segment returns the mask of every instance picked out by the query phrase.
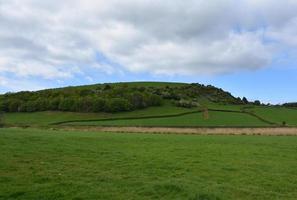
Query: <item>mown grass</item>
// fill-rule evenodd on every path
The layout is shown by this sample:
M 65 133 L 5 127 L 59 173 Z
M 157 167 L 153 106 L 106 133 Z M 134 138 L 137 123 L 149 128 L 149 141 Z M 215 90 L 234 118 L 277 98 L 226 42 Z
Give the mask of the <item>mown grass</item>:
M 297 155 L 297 137 L 249 136 L 200 136 L 133 134 L 122 134 L 87 132 L 75 132 L 51 131 L 28 129 L 0 129 L 0 199 L 6 200 L 67 199 L 93 199 L 114 200 L 119 199 L 142 200 L 156 199 L 169 200 L 228 199 L 257 199 L 262 200 L 269 199 L 296 199 L 297 193 Z
M 256 118 L 245 113 L 222 112 L 214 111 L 209 111 L 209 118 L 205 119 L 203 113 L 197 113 L 189 114 L 181 116 L 173 117 L 160 118 L 138 119 L 113 120 L 97 121 L 78 122 L 70 123 L 66 125 L 83 125 L 118 126 L 154 126 L 167 127 L 165 126 L 172 127 L 189 127 L 202 126 L 207 127 L 211 126 L 226 127 L 241 127 L 260 126 L 258 127 L 264 126 L 268 126 L 270 125 Z

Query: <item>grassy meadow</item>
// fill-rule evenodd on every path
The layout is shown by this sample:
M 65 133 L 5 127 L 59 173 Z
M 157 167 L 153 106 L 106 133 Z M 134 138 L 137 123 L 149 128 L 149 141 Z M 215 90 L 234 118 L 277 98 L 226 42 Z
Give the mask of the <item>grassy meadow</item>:
M 142 117 L 156 116 L 173 115 L 195 111 L 199 108 L 193 108 L 191 109 L 171 106 L 167 104 L 161 107 L 151 107 L 139 110 L 129 112 L 111 113 L 88 113 L 66 112 L 57 112 L 49 111 L 43 112 L 21 113 L 5 113 L 4 121 L 6 125 L 17 126 L 46 126 L 55 123 L 71 121 L 82 121 L 106 119 L 119 118 L 124 118 L 135 117 L 133 118 Z
M 169 103 L 167 103 L 160 107 L 151 107 L 130 112 L 110 113 L 105 113 L 101 112 L 97 113 L 60 112 L 47 111 L 43 112 L 21 113 L 5 113 L 4 118 L 5 125 L 10 126 L 30 126 L 35 127 L 46 126 L 50 126 L 54 124 L 63 125 L 110 126 L 151 126 L 174 127 L 256 127 L 281 126 L 284 121 L 287 126 L 297 126 L 297 109 L 293 109 L 282 107 L 252 106 L 245 109 L 245 106 L 235 105 L 226 105 L 214 104 L 208 105 L 209 111 L 209 118 L 205 119 L 200 111 L 203 110 L 203 107 L 191 108 L 185 108 L 173 106 Z
M 74 200 L 87 199 L 136 199 L 164 199 L 192 200 L 257 199 L 261 200 L 270 199 L 296 199 L 297 193 L 297 137 L 249 136 L 209 136 L 130 134 L 103 133 L 97 132 L 59 131 L 11 128 L 9 129 L 0 129 L 0 199 L 7 200 L 35 200 L 70 199 Z
M 285 121 L 288 126 L 297 126 L 297 109 L 281 107 L 256 107 L 249 110 L 251 111 L 259 116 L 260 116 L 270 121 L 275 122 L 280 124 Z
M 65 124 L 68 125 L 80 125 L 103 126 L 144 126 L 154 127 L 152 126 L 161 127 L 253 127 L 251 126 L 260 127 L 269 126 L 268 124 L 254 117 L 244 113 L 221 112 L 215 111 L 210 111 L 208 114 L 208 119 L 204 119 L 203 112 L 199 113 L 186 114 L 186 115 L 170 117 L 158 118 L 133 119 L 111 120 L 95 121 L 77 122 Z

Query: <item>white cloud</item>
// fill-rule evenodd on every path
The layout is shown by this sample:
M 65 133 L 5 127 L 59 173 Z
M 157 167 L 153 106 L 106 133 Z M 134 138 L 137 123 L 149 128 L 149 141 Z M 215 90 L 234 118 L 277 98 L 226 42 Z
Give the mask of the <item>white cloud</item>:
M 96 69 L 107 74 L 120 73 L 124 70 L 132 72 L 149 72 L 153 74 L 164 74 L 168 75 L 181 74 L 210 74 L 227 73 L 239 70 L 254 70 L 267 66 L 279 48 L 293 48 L 297 46 L 296 34 L 297 30 L 297 3 L 293 0 L 213 0 L 209 1 L 199 0 L 166 0 L 162 1 L 148 0 L 108 0 L 66 0 L 62 1 L 54 0 L 8 0 L 0 0 L 0 74 L 11 73 L 16 77 L 39 77 L 45 79 L 68 79 L 83 74 L 90 69 Z M 98 60 L 98 54 L 103 54 L 107 60 Z

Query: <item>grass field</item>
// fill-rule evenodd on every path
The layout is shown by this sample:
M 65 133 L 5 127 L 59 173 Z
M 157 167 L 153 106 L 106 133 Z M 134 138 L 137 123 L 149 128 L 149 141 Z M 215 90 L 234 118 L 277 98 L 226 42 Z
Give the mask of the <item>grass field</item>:
M 75 120 L 92 120 L 97 119 L 116 118 L 137 117 L 154 116 L 171 115 L 194 111 L 199 109 L 196 108 L 190 109 L 171 106 L 171 105 L 166 104 L 161 107 L 152 107 L 140 110 L 136 110 L 131 112 L 125 112 L 112 114 L 108 113 L 84 113 L 62 112 L 45 112 L 23 113 L 6 113 L 4 119 L 6 124 L 11 125 L 27 125 L 31 126 L 38 125 L 44 126 L 59 122 Z
M 210 200 L 219 199 L 257 199 L 261 200 L 270 199 L 296 199 L 297 193 L 297 137 L 237 136 L 196 136 L 174 135 L 126 134 L 122 134 L 87 132 L 70 132 L 28 129 L 0 129 L 0 199 L 41 200 L 64 199 L 102 199 L 106 200 L 125 199 L 148 199 Z
M 203 113 L 197 113 L 189 114 L 181 116 L 173 117 L 160 118 L 140 119 L 113 120 L 97 121 L 82 122 L 70 123 L 67 125 L 98 125 L 103 126 L 101 125 L 108 126 L 152 126 L 167 127 L 165 126 L 174 127 L 189 127 L 202 126 L 206 127 L 211 126 L 232 127 L 241 126 L 239 127 L 245 126 L 249 127 L 250 126 L 257 126 L 261 127 L 270 125 L 254 117 L 244 113 L 221 112 L 213 111 L 209 111 L 209 119 L 204 119 Z
M 270 121 L 276 122 L 277 123 L 282 124 L 282 122 L 286 122 L 287 125 L 292 126 L 297 126 L 297 110 L 283 107 L 256 107 L 250 110 L 254 112 L 254 113 Z
M 231 105 L 209 104 L 207 108 L 217 110 L 219 111 L 210 111 L 210 117 L 208 120 L 204 120 L 201 113 L 189 114 L 194 111 L 198 111 L 202 109 L 201 107 L 188 109 L 187 108 L 176 107 L 167 102 L 162 106 L 158 107 L 152 107 L 140 110 L 112 114 L 110 113 L 82 113 L 60 112 L 45 112 L 23 113 L 6 113 L 4 119 L 5 124 L 9 126 L 48 126 L 57 123 L 69 125 L 88 125 L 135 126 L 172 126 L 174 127 L 179 126 L 183 127 L 186 126 L 190 127 L 197 126 L 207 127 L 218 126 L 222 127 L 226 126 L 231 127 L 264 127 L 274 125 L 269 123 L 270 122 L 280 126 L 285 121 L 287 126 L 297 126 L 297 109 L 292 109 L 281 107 L 252 106 L 247 108 L 241 105 Z M 256 115 L 254 117 L 247 113 L 238 113 L 243 111 L 252 113 Z M 106 121 L 99 121 L 103 119 L 111 119 Z M 175 116 L 181 114 L 187 114 L 182 116 Z M 113 120 L 119 118 L 123 120 Z M 224 112 L 226 111 L 235 111 L 233 112 Z M 167 115 L 167 119 L 163 117 Z M 146 116 L 146 120 L 142 118 Z M 139 118 L 137 119 L 130 119 L 132 118 Z M 66 123 L 70 121 L 72 123 Z

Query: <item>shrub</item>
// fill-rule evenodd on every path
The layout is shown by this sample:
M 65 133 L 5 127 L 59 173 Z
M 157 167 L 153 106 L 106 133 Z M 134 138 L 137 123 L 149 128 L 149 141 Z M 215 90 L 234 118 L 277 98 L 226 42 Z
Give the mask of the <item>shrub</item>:
M 107 112 L 115 112 L 128 111 L 132 109 L 132 105 L 131 104 L 128 100 L 121 98 L 113 98 L 109 100 L 106 105 L 105 110 Z
M 60 101 L 59 106 L 59 110 L 64 111 L 72 111 L 76 110 L 74 109 L 74 105 L 77 105 L 74 103 L 76 103 L 74 99 L 70 98 L 62 98 Z
M 148 104 L 151 106 L 158 106 L 162 105 L 162 98 L 160 96 L 153 94 L 151 95 L 149 95 L 148 100 Z
M 93 107 L 92 111 L 95 112 L 100 112 L 104 111 L 106 104 L 106 100 L 102 98 L 95 98 L 93 102 Z
M 0 112 L 0 128 L 4 126 L 4 112 Z
M 19 112 L 20 108 L 20 107 L 22 104 L 23 103 L 19 100 L 14 99 L 10 101 L 8 107 L 9 112 Z
M 199 104 L 196 102 L 189 101 L 185 100 L 181 100 L 176 102 L 176 106 L 181 107 L 188 108 L 197 107 Z

